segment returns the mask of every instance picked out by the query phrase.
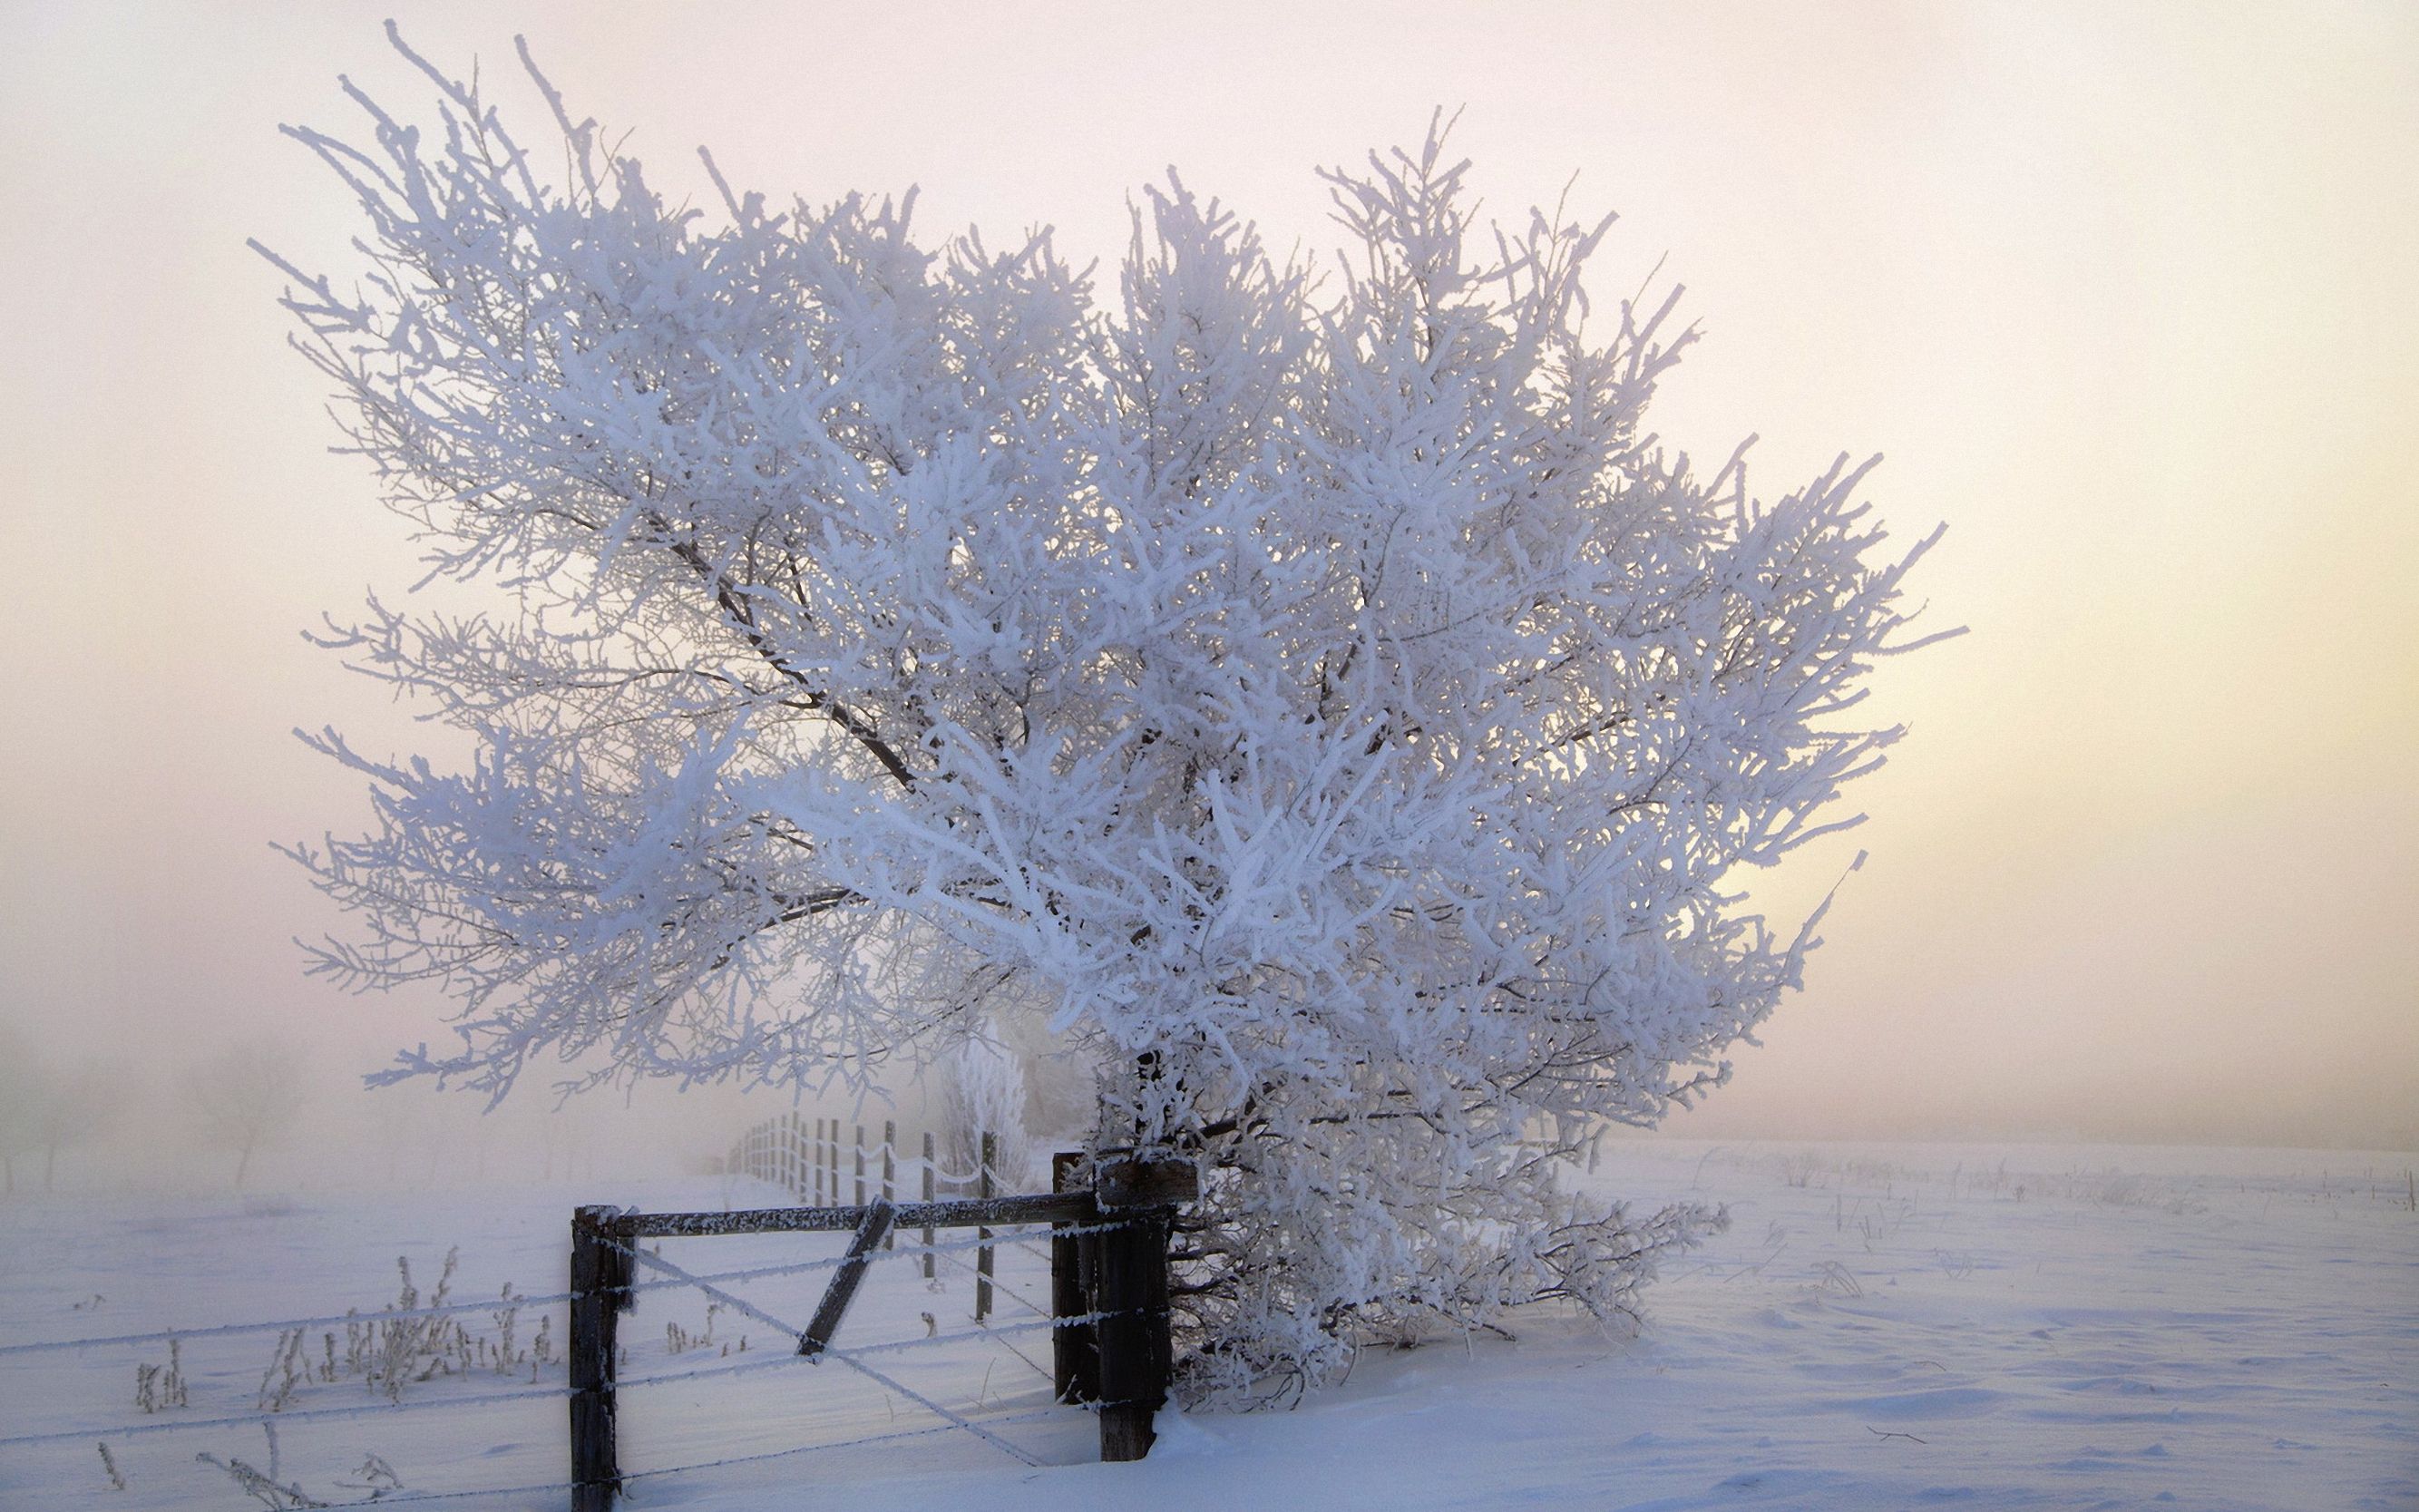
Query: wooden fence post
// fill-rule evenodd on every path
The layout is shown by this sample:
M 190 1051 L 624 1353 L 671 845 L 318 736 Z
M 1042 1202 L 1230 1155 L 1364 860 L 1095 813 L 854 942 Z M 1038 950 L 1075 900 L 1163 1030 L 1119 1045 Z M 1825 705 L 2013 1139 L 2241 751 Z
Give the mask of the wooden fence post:
M 881 1178 L 880 1199 L 886 1206 L 895 1205 L 896 1197 L 895 1140 L 896 1131 L 895 1120 L 886 1120 L 883 1127 L 883 1138 L 881 1149 Z M 894 1247 L 892 1231 L 886 1229 L 882 1245 L 886 1252 Z
M 1172 1368 L 1169 1303 L 1168 1247 L 1176 1204 L 1198 1196 L 1198 1170 L 1190 1161 L 1141 1156 L 1095 1163 L 1094 1194 L 1107 1219 L 1125 1221 L 1099 1235 L 1092 1281 L 1092 1311 L 1100 1316 L 1097 1327 L 1102 1459 L 1108 1461 L 1143 1459 L 1155 1439 L 1154 1415 L 1165 1400 Z
M 921 1139 L 922 1159 L 921 1196 L 926 1204 L 935 1201 L 935 1142 L 933 1133 L 926 1131 Z M 924 1279 L 931 1282 L 935 1276 L 935 1257 L 933 1252 L 936 1228 L 929 1223 L 922 1228 L 921 1237 L 923 1245 L 922 1271 Z
M 979 1323 L 987 1319 L 993 1307 L 993 1278 L 994 1272 L 994 1250 L 989 1242 L 993 1236 L 991 1228 L 978 1227 L 978 1251 L 974 1318 Z M 995 1156 L 994 1134 L 987 1132 L 979 1134 L 978 1196 L 987 1199 L 996 1195 L 993 1168 Z
M 620 1211 L 611 1205 L 578 1208 L 573 1218 L 567 1363 L 574 1512 L 609 1512 L 620 1484 L 616 1447 L 614 1370 L 618 1313 L 628 1306 L 631 1261 L 610 1235 L 610 1223 Z
M 1155 1438 L 1154 1417 L 1165 1399 L 1170 1351 L 1165 1255 L 1169 1226 L 1164 1212 L 1153 1210 L 1123 1213 L 1126 1223 L 1099 1236 L 1097 1287 L 1101 1453 L 1103 1462 L 1145 1458 Z
M 1072 1225 L 1055 1222 L 1050 1246 L 1052 1288 L 1054 1394 L 1056 1400 L 1072 1405 L 1099 1399 L 1098 1351 L 1093 1326 L 1069 1321 L 1087 1314 L 1088 1285 L 1081 1257 L 1091 1236 L 1061 1237 Z M 1081 1151 L 1055 1152 L 1052 1161 L 1052 1191 L 1063 1194 L 1074 1185 L 1085 1159 Z
M 868 1206 L 839 1268 L 832 1278 L 810 1323 L 801 1337 L 797 1353 L 811 1359 L 825 1351 L 869 1265 L 868 1253 L 888 1236 L 894 1223 L 895 1210 L 886 1199 Z
M 854 1163 L 855 1168 L 855 1205 L 860 1207 L 867 1205 L 867 1167 L 865 1150 L 865 1125 L 859 1124 L 855 1127 Z

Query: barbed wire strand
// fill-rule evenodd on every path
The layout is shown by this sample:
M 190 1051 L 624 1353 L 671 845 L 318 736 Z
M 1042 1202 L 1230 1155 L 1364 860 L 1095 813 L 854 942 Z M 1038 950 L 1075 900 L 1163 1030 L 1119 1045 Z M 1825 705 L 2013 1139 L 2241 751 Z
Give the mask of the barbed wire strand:
M 180 1419 L 59 1430 L 0 1439 L 0 1448 L 101 1437 L 129 1437 L 155 1432 L 351 1418 L 446 1407 L 482 1406 L 514 1401 L 563 1398 L 572 1394 L 568 1386 L 364 1403 L 354 1406 L 292 1410 L 205 1419 Z
M 824 1443 L 800 1445 L 779 1450 L 729 1457 L 679 1466 L 623 1472 L 620 1477 L 624 1482 L 679 1474 L 800 1456 L 828 1450 L 840 1450 L 953 1431 L 956 1425 L 944 1423 Z M 514 1487 L 439 1491 L 401 1490 L 349 1502 L 323 1504 L 323 1512 L 341 1512 L 347 1508 L 390 1507 L 404 1504 L 576 1489 L 577 1482 L 555 1482 Z M 1038 1421 L 1055 1414 L 1055 1410 L 1043 1409 L 987 1420 L 998 1426 Z
M 197 1429 L 362 1417 L 386 1412 L 564 1397 L 572 1393 L 566 1386 L 504 1392 L 369 1402 L 345 1407 L 310 1408 L 211 1418 L 164 1418 L 154 1421 L 97 1425 L 0 1439 L 0 1448 L 97 1438 L 119 1438 L 180 1429 Z M 859 1356 L 970 1341 L 994 1341 L 1002 1335 L 1093 1325 L 1111 1314 L 1088 1313 L 1080 1316 L 993 1326 L 855 1347 L 847 1352 Z M 690 1369 L 619 1378 L 616 1389 L 679 1382 L 809 1363 L 810 1357 L 782 1353 Z
M 0 1357 L 29 1353 L 197 1339 L 350 1324 L 393 1322 L 516 1309 L 559 1306 L 578 1299 L 582 1293 L 565 1292 L 402 1309 L 349 1310 L 345 1314 L 155 1330 L 142 1333 L 0 1345 Z M 845 1255 L 702 1274 L 699 1279 L 716 1282 L 743 1281 L 835 1269 L 848 1261 Z M 880 1259 L 915 1258 L 928 1254 L 944 1258 L 956 1252 L 1001 1243 L 1000 1240 L 978 1237 L 925 1245 L 910 1242 L 878 1254 Z M 1132 1220 L 1113 1220 L 1096 1224 L 1071 1225 L 1055 1231 L 1055 1237 L 1080 1237 L 1126 1227 Z M 686 1279 L 634 1283 L 621 1290 L 641 1293 L 682 1288 L 693 1284 Z M 723 1239 L 738 1235 L 672 1236 Z M 1019 1227 L 1041 1227 L 1039 1221 Z
M 1056 1376 L 1053 1370 L 1045 1369 L 999 1335 L 1029 1330 L 1034 1324 L 1005 1324 L 994 1328 L 985 1322 L 972 1333 L 995 1338 L 1002 1348 L 1045 1379 L 1055 1381 Z M 981 1280 L 988 1280 L 993 1288 L 1049 1322 L 1054 1329 L 1060 1325 L 1048 1309 L 1040 1307 L 993 1275 L 988 1277 L 954 1257 L 943 1257 L 952 1264 L 968 1271 Z M 955 1336 L 969 1336 L 966 1333 Z
M 364 1312 L 358 1309 L 340 1315 L 158 1330 L 140 1334 L 0 1345 L 0 1356 L 175 1340 L 184 1342 L 200 1338 L 334 1325 L 398 1321 L 480 1312 L 496 1313 L 513 1308 L 560 1305 L 577 1299 L 575 1292 L 477 1303 L 451 1304 L 408 1309 Z
M 964 1342 L 998 1340 L 1001 1335 L 1093 1326 L 1115 1313 L 1089 1313 L 1065 1319 L 1049 1319 L 892 1340 L 853 1347 L 849 1352 L 857 1356 L 901 1352 L 910 1350 Z M 667 1383 L 809 1363 L 812 1357 L 791 1353 L 770 1353 L 762 1358 L 619 1379 L 617 1387 Z
M 220 1416 L 90 1427 L 0 1438 L 0 1448 L 173 1431 L 349 1419 L 397 1412 L 563 1398 L 572 1393 L 564 1386 Z M 3 1346 L 0 1355 L 225 1336 L 253 1333 L 408 1320 L 562 1305 L 584 1294 L 568 1292 L 365 1313 L 356 1308 L 345 1314 Z M 1030 1457 L 966 1418 L 865 1365 L 857 1356 L 980 1338 L 995 1340 L 1039 1374 L 1048 1375 L 1001 1335 L 1096 1323 L 1100 1315 L 1056 1319 L 994 1275 L 991 1285 L 1042 1318 L 1033 1322 L 993 1326 L 843 1350 L 827 1346 L 824 1351 L 906 1398 L 1030 1465 Z M 627 1242 L 608 1238 L 607 1242 L 668 1277 L 664 1281 L 634 1283 L 615 1289 L 625 1294 L 689 1287 L 796 1340 L 804 1332 L 714 1284 L 828 1270 L 848 1263 L 848 1256 L 697 1275 Z M 625 1379 L 617 1385 L 635 1386 L 694 1380 L 791 1364 L 806 1357 L 793 1355 Z M 858 1257 L 866 1261 L 932 1255 L 979 1276 L 952 1252 L 994 1244 L 996 1235 L 944 1243 L 908 1246 Z M 1061 1236 L 1110 1231 L 1127 1226 L 1122 1220 L 1059 1228 Z M 462 1494 L 514 1494 L 527 1488 Z
M 1040 1463 L 1013 1444 L 856 1359 L 853 1352 L 826 1345 L 821 1353 L 838 1360 L 887 1388 L 963 1427 L 1030 1467 L 1038 1468 Z M 703 1282 L 660 1257 L 608 1239 L 639 1263 L 690 1282 L 705 1293 L 802 1341 L 805 1334 L 732 1293 Z
M 1037 1304 L 997 1278 L 996 1274 L 986 1276 L 978 1270 L 954 1256 L 940 1256 L 943 1259 L 980 1280 L 987 1280 L 995 1290 L 1003 1293 L 1031 1312 L 1047 1317 L 1051 1310 Z
M 113 1424 L 0 1438 L 0 1448 L 103 1437 L 125 1437 L 167 1431 L 350 1418 L 387 1412 L 565 1396 L 571 1389 L 566 1386 L 365 1403 L 346 1407 L 309 1408 L 207 1418 Z M 1034 1320 L 886 1341 L 826 1352 L 858 1356 L 978 1340 L 996 1341 L 1038 1373 L 1050 1374 L 1005 1341 L 1004 1335 L 1094 1325 L 1109 1314 L 1090 1313 L 1064 1319 L 1053 1318 L 994 1276 L 994 1287 L 1040 1316 Z M 697 1288 L 795 1339 L 800 1331 L 710 1283 L 795 1271 L 794 1265 L 697 1275 L 619 1241 L 607 1242 L 667 1273 L 668 1280 L 634 1283 L 622 1291 Z M 615 1384 L 627 1387 L 688 1381 L 800 1364 L 809 1356 L 781 1355 L 688 1370 L 623 1378 Z M 313 1319 L 298 1319 L 280 1324 L 227 1325 L 218 1329 L 123 1336 L 126 1340 L 181 1339 L 228 1333 L 309 1326 Z M 374 1321 L 497 1309 L 495 1304 L 467 1304 L 338 1319 L 334 1321 Z M 945 1250 L 978 1247 L 980 1240 L 933 1249 L 961 1269 L 978 1274 Z M 532 1306 L 569 1301 L 578 1293 L 530 1299 L 516 1304 Z M 865 1259 L 914 1257 L 919 1246 L 899 1251 L 869 1254 Z M 1107 1231 L 1123 1223 L 1074 1227 L 1077 1232 Z M 808 1263 L 814 1269 L 830 1269 L 844 1258 Z M 936 1404 L 928 1404 L 943 1416 L 952 1415 Z
M 882 1443 L 954 1431 L 957 1424 L 942 1423 L 908 1429 L 888 1431 L 857 1439 L 730 1457 L 684 1466 L 624 1473 L 624 1480 L 663 1476 L 787 1458 L 816 1452 L 857 1447 Z M 984 1420 L 994 1427 L 1041 1421 L 1059 1415 L 1059 1409 L 1054 1407 L 1025 1412 Z

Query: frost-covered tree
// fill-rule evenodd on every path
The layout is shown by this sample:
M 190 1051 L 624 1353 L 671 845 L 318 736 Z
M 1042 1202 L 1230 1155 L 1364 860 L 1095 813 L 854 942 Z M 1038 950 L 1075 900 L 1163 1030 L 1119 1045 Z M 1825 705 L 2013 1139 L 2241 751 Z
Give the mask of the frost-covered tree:
M 1022 1061 L 988 1022 L 961 1037 L 939 1059 L 938 1103 L 947 1163 L 959 1173 L 979 1169 L 982 1135 L 993 1136 L 992 1165 L 994 1177 L 1011 1189 L 1047 1170 L 1033 1145 L 1027 1126 L 1029 1092 Z
M 1899 594 L 1914 551 L 1888 548 L 1845 461 L 1775 503 L 1752 499 L 1740 455 L 1701 473 L 1644 427 L 1655 385 L 1690 343 L 1669 293 L 1590 310 L 1581 276 L 1610 225 L 1547 215 L 1484 232 L 1441 139 L 1328 175 L 1349 249 L 1325 274 L 1271 259 L 1252 227 L 1171 176 L 1140 204 L 1124 263 L 1100 289 L 1041 234 L 1000 247 L 967 233 L 928 250 L 910 236 L 912 198 L 775 206 L 725 186 L 712 213 L 668 202 L 535 74 L 555 129 L 524 142 L 479 92 L 405 51 L 436 91 L 434 123 L 416 128 L 353 90 L 368 119 L 359 141 L 296 129 L 360 202 L 366 278 L 346 286 L 280 261 L 303 349 L 333 383 L 349 438 L 426 549 L 429 577 L 485 585 L 479 612 L 370 606 L 322 638 L 476 749 L 459 768 L 364 755 L 331 731 L 308 738 L 374 784 L 375 828 L 296 853 L 359 924 L 316 964 L 355 986 L 439 980 L 461 1004 L 455 1043 L 396 1068 L 501 1095 L 537 1057 L 594 1075 L 829 1082 L 918 1063 L 997 1007 L 1039 995 L 1100 1072 L 1099 1145 L 1190 1149 L 1211 1173 L 1183 1262 L 1189 1389 L 1230 1401 L 1318 1381 L 1368 1332 L 1486 1324 L 1518 1303 L 1564 1297 L 1611 1319 L 1698 1212 L 1635 1219 L 1564 1193 L 1556 1177 L 1606 1124 L 1647 1125 L 1724 1078 L 1721 1057 L 1798 981 L 1812 926 L 1775 932 L 1741 903 L 1738 875 L 1845 824 L 1833 801 L 1899 734 L 1856 717 L 1874 658 L 1910 645 Z

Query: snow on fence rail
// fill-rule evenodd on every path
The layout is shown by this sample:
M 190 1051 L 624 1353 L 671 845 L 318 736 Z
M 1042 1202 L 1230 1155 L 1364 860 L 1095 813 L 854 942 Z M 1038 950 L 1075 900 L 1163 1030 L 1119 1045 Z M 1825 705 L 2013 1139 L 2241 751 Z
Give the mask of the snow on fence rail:
M 0 1345 L 0 1357 L 187 1342 L 248 1335 L 435 1323 L 470 1314 L 566 1307 L 569 1384 L 403 1397 L 327 1407 L 285 1407 L 201 1417 L 159 1417 L 0 1436 L 0 1451 L 69 1443 L 107 1441 L 164 1433 L 261 1427 L 270 1434 L 271 1469 L 266 1475 L 239 1459 L 201 1456 L 270 1507 L 341 1507 L 568 1491 L 580 1512 L 609 1507 L 618 1488 L 631 1481 L 963 1431 L 1030 1465 L 1034 1459 L 993 1429 L 1049 1417 L 1055 1409 L 978 1417 L 950 1408 L 870 1362 L 873 1358 L 976 1339 L 1008 1350 L 1051 1381 L 1053 1400 L 1097 1413 L 1103 1459 L 1142 1458 L 1168 1381 L 1166 1243 L 1175 1205 L 1193 1196 L 1196 1179 L 1188 1164 L 1131 1157 L 1090 1164 L 1072 1154 L 1056 1157 L 1052 1193 L 996 1195 L 992 1138 L 982 1136 L 979 1170 L 960 1176 L 938 1171 L 927 1135 L 920 1201 L 895 1203 L 896 1165 L 886 1126 L 875 1179 L 861 1145 L 850 1165 L 866 1178 L 870 1200 L 721 1212 L 644 1213 L 591 1206 L 575 1214 L 570 1290 L 464 1302 L 418 1305 Z M 455 1490 L 381 1489 L 360 1502 L 320 1502 L 274 1478 L 277 1427 L 557 1399 L 569 1402 L 573 1474 L 566 1481 Z M 611 1436 L 618 1391 L 737 1375 L 833 1360 L 941 1419 L 929 1426 L 641 1470 L 621 1470 Z M 646 1292 L 691 1289 L 797 1342 L 797 1351 L 618 1378 L 613 1321 Z M 927 1335 L 840 1347 L 833 1340 L 866 1269 L 881 1258 L 905 1259 L 930 1279 L 943 1262 L 975 1276 L 975 1329 L 941 1333 L 926 1313 Z M 717 1271 L 690 1271 L 644 1247 L 647 1239 L 848 1231 L 854 1239 L 846 1254 Z M 838 1122 L 821 1146 L 752 1134 L 734 1154 L 733 1170 L 767 1177 L 795 1193 L 840 1196 Z M 753 1280 L 833 1272 L 817 1315 L 801 1328 L 725 1288 Z M 1001 1242 L 1040 1254 L 999 1230 L 1048 1227 L 1049 1298 L 1039 1302 L 997 1279 L 994 1256 Z M 1047 1370 L 1011 1340 L 1046 1332 L 1053 1343 Z M 1031 1315 L 1020 1321 L 993 1322 L 997 1293 Z M 978 1195 L 948 1199 L 932 1196 L 941 1181 Z M 968 1227 L 971 1239 L 942 1241 L 938 1229 Z M 898 1229 L 920 1230 L 920 1242 L 897 1242 Z

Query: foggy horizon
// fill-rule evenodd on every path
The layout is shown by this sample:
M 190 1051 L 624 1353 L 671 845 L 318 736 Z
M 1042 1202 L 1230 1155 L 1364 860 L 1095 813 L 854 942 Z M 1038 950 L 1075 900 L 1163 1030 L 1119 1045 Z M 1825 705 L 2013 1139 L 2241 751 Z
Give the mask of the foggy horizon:
M 1872 707 L 1911 733 L 1844 801 L 1871 820 L 1750 882 L 1784 930 L 1838 887 L 1806 974 L 1719 1089 L 1661 1132 L 1705 1139 L 2200 1142 L 2405 1151 L 2419 1147 L 2419 601 L 2418 294 L 2402 265 L 2419 229 L 2419 23 L 2383 5 L 2265 15 L 2076 7 L 1694 12 L 1519 6 L 1457 57 L 1421 44 L 1427 10 L 1254 13 L 1289 45 L 1251 48 L 1253 28 L 1090 7 L 1054 39 L 994 13 L 958 12 L 919 69 L 792 86 L 818 24 L 780 8 L 589 18 L 577 7 L 403 6 L 406 39 L 443 68 L 481 66 L 522 122 L 544 111 L 512 59 L 519 32 L 578 116 L 614 129 L 672 198 L 716 204 L 693 150 L 703 145 L 736 189 L 814 202 L 921 187 L 919 226 L 979 225 L 995 242 L 1046 222 L 1070 260 L 1115 266 L 1128 202 L 1170 163 L 1282 247 L 1334 244 L 1317 170 L 1416 136 L 1441 103 L 1490 213 L 1510 222 L 1534 202 L 1619 212 L 1595 291 L 1607 304 L 1660 269 L 1707 334 L 1664 385 L 1655 414 L 1673 448 L 1718 457 L 1753 433 L 1752 491 L 1777 498 L 1845 454 L 1887 457 L 1862 490 L 1901 547 L 1947 523 L 1913 590 L 1966 636 L 1876 671 Z M 300 634 L 414 580 L 417 556 L 358 459 L 332 455 L 321 380 L 286 348 L 278 275 L 244 241 L 347 275 L 353 210 L 281 125 L 345 121 L 340 71 L 384 99 L 414 96 L 371 10 L 0 9 L 0 181 L 21 211 L 0 232 L 0 463 L 17 554 L 0 621 L 8 643 L 0 1022 L 59 1075 L 97 1067 L 115 1121 L 60 1161 L 60 1185 L 208 1181 L 222 1163 L 177 1121 L 178 1079 L 226 1045 L 274 1038 L 308 1054 L 304 1124 L 258 1166 L 254 1187 L 340 1181 L 398 1161 L 445 1179 L 540 1180 L 549 1066 L 484 1127 L 472 1095 L 358 1088 L 400 1048 L 452 1037 L 433 991 L 355 998 L 306 979 L 294 940 L 342 932 L 343 919 L 272 847 L 365 825 L 364 788 L 290 733 L 332 725 L 368 753 L 448 755 L 438 735 Z M 789 1097 L 652 1088 L 578 1101 L 610 1172 L 690 1167 Z M 1172 100 L 1147 85 L 1174 54 L 1229 82 L 1218 100 Z

